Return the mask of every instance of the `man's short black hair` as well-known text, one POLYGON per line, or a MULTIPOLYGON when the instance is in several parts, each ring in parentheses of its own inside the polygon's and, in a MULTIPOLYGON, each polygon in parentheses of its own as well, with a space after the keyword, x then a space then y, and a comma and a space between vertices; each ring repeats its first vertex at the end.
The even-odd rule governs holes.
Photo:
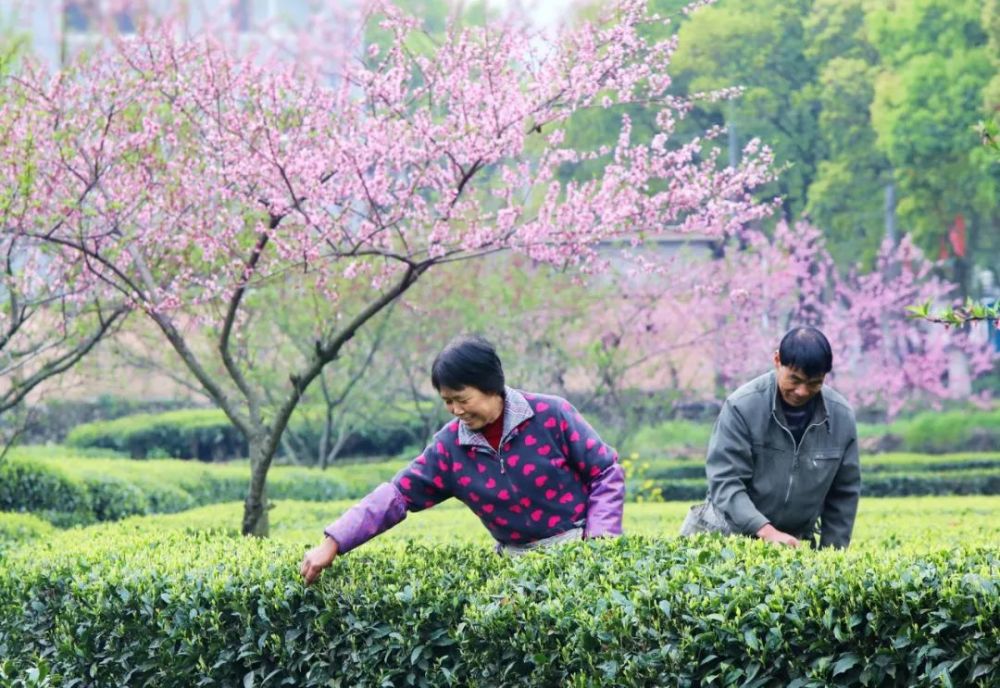
POLYGON ((435 389, 439 391, 443 387, 455 390, 459 390, 469 386, 474 387, 485 393, 494 393, 504 396, 505 380, 501 362, 493 345, 483 337, 476 335, 465 335, 452 339, 437 356, 432 365, 431 380, 435 389))
POLYGON ((802 370, 809 377, 814 377, 828 373, 832 370, 833 354, 829 343, 823 332, 813 327, 801 326, 792 329, 785 334, 780 343, 778 352, 780 363, 785 366, 802 370))

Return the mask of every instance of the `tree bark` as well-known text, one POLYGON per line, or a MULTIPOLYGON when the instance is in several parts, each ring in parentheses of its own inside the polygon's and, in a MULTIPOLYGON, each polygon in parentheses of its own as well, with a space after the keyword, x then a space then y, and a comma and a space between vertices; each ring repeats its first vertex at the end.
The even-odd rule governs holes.
POLYGON ((257 537, 267 537, 269 533, 269 520, 268 515, 269 505, 267 499, 266 478, 273 454, 273 444, 260 432, 255 437, 249 438, 249 452, 251 468, 251 477, 247 495, 244 506, 244 513, 242 527, 242 534, 257 537))

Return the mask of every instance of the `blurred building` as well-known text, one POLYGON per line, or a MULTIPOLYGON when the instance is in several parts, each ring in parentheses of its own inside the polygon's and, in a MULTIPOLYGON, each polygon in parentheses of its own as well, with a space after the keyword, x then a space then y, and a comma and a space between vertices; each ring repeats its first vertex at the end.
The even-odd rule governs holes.
POLYGON ((81 51, 96 44, 111 32, 126 36, 135 33, 144 13, 152 13, 159 16, 178 11, 184 16, 187 30, 197 30, 208 19, 226 19, 235 30, 246 35, 248 39, 267 30, 272 37, 283 28, 288 31, 302 27, 308 22, 310 0, 189 0, 185 2, 166 0, 6 0, 0 4, 0 28, 25 36, 30 40, 33 52, 54 67, 61 65, 81 51))

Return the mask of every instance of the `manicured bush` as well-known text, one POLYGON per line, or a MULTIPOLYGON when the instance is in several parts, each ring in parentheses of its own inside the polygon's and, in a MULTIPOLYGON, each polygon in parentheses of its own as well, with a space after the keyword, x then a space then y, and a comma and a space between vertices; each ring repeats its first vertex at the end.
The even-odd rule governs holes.
POLYGON ((983 469, 979 470, 908 473, 875 473, 868 475, 863 475, 862 494, 869 497, 927 495, 1000 495, 1000 469, 983 469))
MULTIPOLYGON (((905 473, 883 472, 862 472, 862 495, 868 497, 895 497, 929 495, 1000 495, 1000 467, 991 469, 905 473)), ((655 481, 656 486, 660 489, 664 500, 703 500, 707 491, 707 480, 703 479, 664 479, 655 481)))
MULTIPOLYGON (((85 400, 53 399, 31 406, 27 415, 28 421, 19 441, 30 444, 62 443, 70 431, 77 425, 142 413, 159 413, 191 406, 190 400, 176 399, 137 399, 107 395, 102 395, 94 399, 85 400)), ((0 416, 0 428, 5 420, 0 416)))
POLYGON ((84 482, 67 475, 55 467, 28 460, 19 460, 9 457, 0 463, 0 511, 19 512, 31 512, 63 525, 92 522, 95 518, 90 494, 84 482))
POLYGON ((315 587, 304 589, 295 570, 302 548, 216 533, 127 533, 110 531, 85 543, 66 536, 43 546, 12 552, 0 574, 0 677, 10 685, 33 670, 59 686, 409 686, 752 686, 988 686, 1000 669, 996 620, 1000 615, 996 585, 1000 564, 994 547, 966 547, 934 552, 821 552, 785 550, 747 539, 708 537, 669 541, 637 538, 577 543, 513 560, 476 546, 364 548, 338 560, 315 587))
MULTIPOLYGON (((969 452, 952 454, 928 454, 906 453, 865 454, 861 457, 862 469, 865 475, 877 473, 935 473, 1000 468, 1000 452, 969 452)), ((668 458, 641 460, 646 465, 645 477, 656 480, 669 480, 705 478, 704 456, 697 458, 668 458)))
MULTIPOLYGON (((903 548, 911 552, 917 547, 929 550, 959 546, 992 545, 1000 540, 1000 497, 982 496, 928 496, 895 498, 866 498, 861 500, 851 545, 852 550, 869 549, 880 551, 903 548)), ((397 541, 417 541, 429 544, 491 544, 492 540, 475 515, 457 500, 449 500, 433 508, 409 517, 364 548, 397 541)), ((214 531, 239 535, 243 511, 243 502, 228 502, 195 508, 181 513, 129 517, 119 522, 94 524, 76 531, 81 541, 107 531, 143 533, 214 531)), ((269 514, 271 539, 303 547, 315 545, 325 526, 353 505, 355 501, 324 502, 284 500, 274 502, 269 514)), ((629 534, 662 537, 676 536, 692 501, 628 504, 624 513, 624 530, 629 534)))
POLYGON ((691 454, 704 456, 712 430, 712 424, 677 419, 641 427, 628 437, 625 447, 618 448, 637 453, 645 458, 656 458, 691 454))
POLYGON ((939 453, 969 451, 996 451, 1000 446, 1000 408, 990 410, 964 409, 924 412, 905 419, 900 419, 890 424, 859 427, 859 432, 864 436, 873 438, 883 434, 897 437, 900 451, 928 453, 939 453))
POLYGON ((15 546, 44 538, 55 534, 56 530, 49 522, 31 514, 0 512, 0 557, 6 550, 15 546))
POLYGON ((113 476, 91 477, 84 481, 90 496, 93 511, 97 521, 111 521, 138 514, 145 514, 150 512, 150 504, 143 490, 125 480, 113 476))
POLYGON ((944 454, 892 453, 866 455, 862 456, 862 469, 867 472, 931 472, 956 471, 1000 468, 1000 450, 990 452, 975 452, 944 454))
MULTIPOLYGON (((344 442, 338 457, 383 457, 396 456, 408 449, 419 446, 418 453, 423 447, 423 443, 428 439, 422 419, 412 404, 400 405, 387 404, 378 408, 377 419, 354 429, 344 442)), ((317 458, 325 423, 325 409, 318 406, 302 406, 297 410, 290 423, 290 430, 295 436, 296 444, 304 447, 304 454, 298 457, 300 461, 309 462, 317 458)), ((446 419, 445 414, 439 412, 444 408, 439 402, 421 402, 421 412, 433 415, 436 411, 442 425, 446 419)))
MULTIPOLYGON (((867 496, 954 495, 975 494, 991 495, 1000 493, 1000 452, 980 452, 974 453, 935 455, 900 453, 862 456, 863 493, 867 496)), ((703 460, 685 459, 654 459, 641 464, 646 465, 643 476, 644 480, 652 481, 665 500, 695 500, 703 498, 707 487, 703 460)))
POLYGON ((82 448, 91 447, 110 449, 125 453, 134 458, 160 457, 191 458, 206 460, 246 457, 247 445, 242 436, 222 412, 215 409, 189 409, 155 414, 136 414, 108 421, 101 421, 79 425, 70 432, 66 439, 67 446, 82 448))
MULTIPOLYGON (((149 460, 140 462, 119 458, 89 458, 80 461, 71 450, 56 451, 51 448, 17 448, 0 467, 0 510, 37 513, 53 523, 63 526, 118 519, 137 514, 173 513, 201 505, 244 500, 251 470, 246 462, 223 464, 194 464, 172 460, 149 460)), ((405 462, 379 462, 336 467, 325 470, 277 466, 269 471, 268 492, 270 498, 322 501, 362 497, 380 483, 390 479, 405 462)))
POLYGON ((157 484, 143 483, 141 489, 148 504, 148 513, 174 513, 184 511, 197 506, 197 502, 189 492, 178 486, 169 484, 157 484))
MULTIPOLYGON (((66 436, 66 445, 76 448, 104 448, 124 453, 134 458, 194 458, 206 461, 226 460, 247 457, 247 443, 222 411, 214 409, 188 409, 155 414, 136 414, 115 419, 78 425, 66 436)), ((340 452, 340 456, 392 456, 423 440, 425 431, 418 416, 410 409, 387 407, 380 413, 378 421, 356 429, 345 442, 340 452)), ((289 430, 296 443, 305 447, 301 460, 313 459, 317 456, 323 430, 324 414, 320 407, 301 407, 292 418, 289 430)))

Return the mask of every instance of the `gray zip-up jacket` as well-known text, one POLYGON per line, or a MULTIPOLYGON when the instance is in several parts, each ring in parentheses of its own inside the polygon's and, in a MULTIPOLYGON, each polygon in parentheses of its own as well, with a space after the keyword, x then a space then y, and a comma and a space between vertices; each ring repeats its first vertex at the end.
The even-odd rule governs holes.
POLYGON ((751 536, 767 523, 796 537, 811 538, 818 518, 820 523, 820 546, 847 547, 850 541, 861 488, 859 456, 854 412, 843 396, 828 387, 823 388, 813 416, 797 446, 786 422, 777 394, 776 373, 771 371, 742 386, 727 399, 716 422, 709 444, 706 469, 709 486, 709 500, 726 518, 732 529, 751 536))

